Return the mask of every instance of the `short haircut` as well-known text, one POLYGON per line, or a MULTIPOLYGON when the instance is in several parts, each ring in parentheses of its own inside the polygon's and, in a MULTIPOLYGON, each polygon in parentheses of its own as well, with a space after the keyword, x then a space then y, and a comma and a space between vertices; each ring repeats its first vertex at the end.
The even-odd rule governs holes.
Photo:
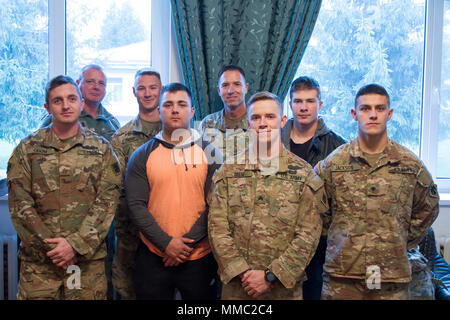
POLYGON ((184 85, 180 83, 171 83, 169 84, 164 86, 161 91, 160 96, 160 101, 162 101, 162 99, 163 95, 167 92, 173 93, 174 92, 183 91, 187 93, 192 103, 192 96, 190 90, 184 85))
POLYGON ((244 80, 246 79, 244 71, 241 67, 234 65, 229 65, 222 67, 218 74, 218 83, 220 80, 221 75, 227 71, 236 71, 240 72, 244 79, 244 80))
POLYGON ((95 64, 91 64, 84 66, 81 70, 78 80, 79 81, 81 82, 84 78, 84 74, 87 70, 91 69, 95 69, 101 71, 104 75, 106 81, 106 75, 103 69, 104 68, 99 65, 95 64))
POLYGON ((148 76, 156 76, 161 84, 161 77, 159 72, 149 69, 141 69, 136 72, 135 77, 134 87, 136 87, 137 81, 140 77, 147 75, 148 76))
POLYGON ((75 81, 70 77, 68 76, 63 75, 59 75, 50 80, 47 84, 45 88, 45 100, 47 105, 50 105, 49 100, 50 92, 54 89, 62 85, 67 84, 72 84, 75 88, 80 99, 80 101, 82 100, 82 96, 79 88, 75 81))
POLYGON ((359 89, 355 97, 354 105, 357 106, 357 101, 360 96, 371 94, 376 94, 381 95, 387 97, 388 103, 388 107, 390 107, 390 97, 388 93, 384 87, 380 85, 374 83, 363 86, 359 89))
POLYGON ((317 90, 317 96, 319 101, 321 101, 321 92, 319 83, 314 79, 306 76, 302 76, 295 79, 292 83, 290 89, 290 99, 292 100, 293 95, 296 91, 303 90, 310 90, 314 89, 317 90))
POLYGON ((280 115, 282 115, 282 103, 280 98, 276 95, 270 92, 266 91, 261 91, 263 92, 258 92, 251 96, 248 101, 247 103, 248 109, 250 109, 251 105, 258 101, 260 101, 271 100, 276 102, 278 106, 280 111, 280 115))

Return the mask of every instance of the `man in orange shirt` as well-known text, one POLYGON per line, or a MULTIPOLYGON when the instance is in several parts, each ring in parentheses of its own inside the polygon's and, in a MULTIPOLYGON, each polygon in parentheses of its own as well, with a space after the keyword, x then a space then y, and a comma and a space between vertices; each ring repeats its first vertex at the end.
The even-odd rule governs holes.
POLYGON ((211 183, 213 173, 222 163, 221 155, 194 130, 189 127, 194 113, 190 92, 183 84, 173 83, 162 88, 160 99, 160 116, 162 123, 162 131, 149 141, 137 149, 130 158, 125 179, 125 190, 130 217, 139 230, 141 240, 135 257, 134 282, 137 299, 172 299, 177 288, 183 299, 215 299, 214 279, 217 271, 217 265, 212 255, 207 235, 207 218, 208 210, 206 199, 211 183))

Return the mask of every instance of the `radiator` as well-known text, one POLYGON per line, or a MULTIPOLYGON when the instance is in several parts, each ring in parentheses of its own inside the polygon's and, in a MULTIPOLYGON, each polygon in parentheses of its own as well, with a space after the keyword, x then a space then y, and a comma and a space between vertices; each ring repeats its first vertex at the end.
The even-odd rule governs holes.
POLYGON ((16 300, 17 293, 18 287, 18 268, 17 245, 17 235, 0 235, 0 300, 16 300))

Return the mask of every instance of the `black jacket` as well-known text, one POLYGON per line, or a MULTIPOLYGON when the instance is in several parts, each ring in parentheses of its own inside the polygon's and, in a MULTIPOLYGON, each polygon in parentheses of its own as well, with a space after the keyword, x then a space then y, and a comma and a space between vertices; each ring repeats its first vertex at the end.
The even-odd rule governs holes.
MULTIPOLYGON (((313 167, 321 160, 325 158, 333 151, 339 146, 347 142, 341 137, 328 128, 320 116, 318 120, 318 125, 311 144, 308 153, 307 159, 304 159, 313 167)), ((290 137, 291 131, 293 127, 293 120, 292 118, 287 121, 286 125, 282 129, 282 142, 286 148, 290 151, 290 137)))

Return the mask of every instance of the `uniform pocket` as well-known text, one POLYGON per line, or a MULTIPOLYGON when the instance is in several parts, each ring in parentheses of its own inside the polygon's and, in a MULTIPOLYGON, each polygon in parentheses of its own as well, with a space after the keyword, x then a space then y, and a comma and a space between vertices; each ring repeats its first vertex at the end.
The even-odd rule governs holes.
POLYGON ((58 161, 55 155, 30 154, 31 165, 31 169, 32 175, 31 174, 32 191, 38 198, 42 197, 50 192, 58 190, 59 186, 59 182, 58 161))
POLYGON ((280 183, 274 186, 274 198, 274 203, 272 207, 276 209, 275 211, 275 215, 280 221, 286 224, 295 226, 299 211, 300 195, 300 191, 303 187, 303 182, 293 181, 283 178, 278 178, 280 183))

